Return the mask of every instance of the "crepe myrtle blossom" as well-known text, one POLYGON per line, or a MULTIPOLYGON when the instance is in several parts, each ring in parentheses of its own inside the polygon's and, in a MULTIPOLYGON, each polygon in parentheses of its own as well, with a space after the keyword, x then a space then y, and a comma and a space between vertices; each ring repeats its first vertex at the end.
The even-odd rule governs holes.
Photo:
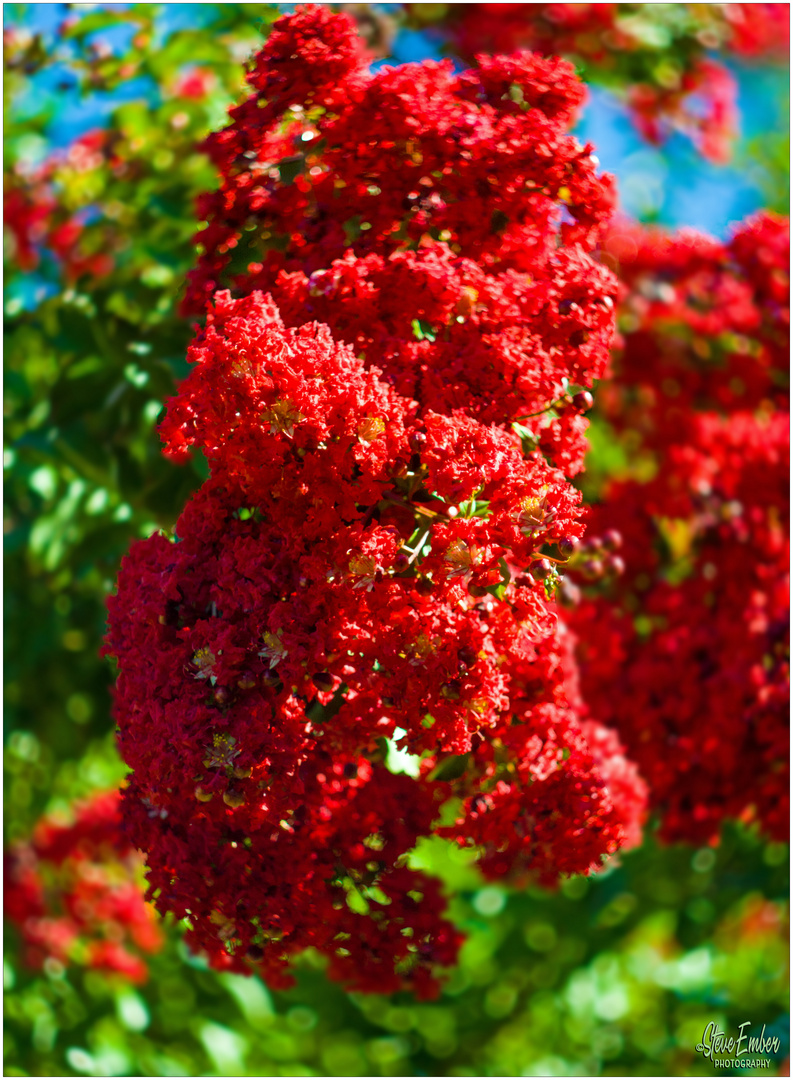
POLYGON ((591 254, 613 200, 611 180, 597 176, 591 154, 566 132, 583 93, 569 65, 524 54, 484 59, 471 73, 433 62, 370 72, 349 17, 307 7, 280 19, 247 77, 254 93, 207 144, 221 172, 220 190, 202 200, 202 253, 188 289, 187 306, 206 315, 187 356, 192 365, 160 427, 167 455, 177 462, 200 450, 211 475, 182 511, 173 540, 161 534, 134 545, 121 567, 105 649, 119 660, 115 704, 121 753, 132 771, 122 802, 128 836, 147 853, 149 893, 159 908, 187 921, 187 940, 217 967, 260 972, 271 986, 288 986, 291 957, 310 946, 328 958, 330 976, 360 991, 437 994, 440 971, 454 963, 462 936, 446 918, 440 883, 410 864, 419 837, 441 834, 478 851, 484 874, 518 883, 586 872, 639 833, 647 792, 616 737, 582 716, 570 636, 552 600, 560 565, 584 531, 580 494, 568 480, 582 465, 589 385, 605 371, 613 327, 617 280, 591 254), (393 745, 415 756, 410 774, 387 768, 393 745))

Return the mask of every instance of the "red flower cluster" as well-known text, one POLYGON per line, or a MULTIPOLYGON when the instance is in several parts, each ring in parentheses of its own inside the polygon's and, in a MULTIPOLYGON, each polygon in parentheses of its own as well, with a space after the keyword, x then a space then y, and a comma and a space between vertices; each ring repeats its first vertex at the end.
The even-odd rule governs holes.
POLYGON ((46 233, 50 216, 55 208, 55 204, 47 191, 35 186, 26 190, 22 187, 7 186, 4 192, 4 225, 10 230, 14 247, 14 261, 20 270, 28 272, 36 268, 39 261, 38 247, 46 233))
POLYGON ((670 85, 639 84, 631 88, 628 94, 628 104, 639 131, 651 143, 662 144, 673 131, 687 136, 704 157, 717 163, 727 163, 731 157, 733 143, 738 133, 737 86, 733 76, 727 68, 715 60, 704 58, 694 63, 670 85))
POLYGON ((221 190, 203 200, 203 253, 188 295, 194 309, 215 293, 205 326, 188 353, 194 366, 161 425, 166 451, 177 460, 200 447, 212 474, 178 519, 176 544, 161 535, 136 545, 122 565, 106 648, 119 662, 116 704, 121 752, 133 771, 123 807, 131 837, 148 853, 150 890, 160 909, 188 919, 188 943, 207 952, 213 965, 246 971, 253 961, 271 985, 285 986, 291 956, 311 945, 329 958, 331 976, 360 991, 436 993, 438 968, 454 963, 460 935, 444 918, 439 884, 409 865, 418 837, 440 833, 480 848, 487 875, 553 880, 561 873, 584 872, 638 831, 645 790, 614 736, 581 721, 571 642, 551 603, 557 561, 582 533, 579 495, 566 479, 581 466, 587 386, 604 371, 612 330, 616 280, 589 255, 612 200, 611 183, 596 176, 592 155, 565 132, 582 92, 569 65, 522 54, 485 60, 464 75, 433 62, 370 73, 348 17, 311 7, 279 20, 248 78, 255 92, 209 145, 222 174, 221 190), (409 773, 392 771, 395 746, 414 755, 409 773), (230 279, 242 297, 214 291, 230 279))
POLYGON ((85 216, 79 212, 71 212, 63 202, 62 185, 78 179, 80 175, 97 169, 113 159, 105 131, 95 130, 80 136, 66 150, 54 153, 39 166, 21 171, 6 187, 4 194, 4 223, 12 235, 14 246, 13 258, 19 270, 32 271, 39 265, 42 254, 46 253, 57 261, 66 282, 73 283, 84 277, 101 278, 110 273, 114 265, 113 257, 107 252, 110 236, 106 229, 100 234, 95 230, 86 244, 85 216))
MULTIPOLYGON (((472 4, 451 5, 442 27, 450 36, 453 51, 470 63, 480 52, 510 52, 517 48, 532 49, 546 55, 562 55, 584 64, 590 77, 626 89, 629 108, 642 134, 653 142, 661 142, 674 130, 688 136, 704 156, 715 161, 728 160, 737 125, 735 79, 721 63, 707 57, 707 49, 747 56, 784 54, 789 44, 789 4, 679 4, 671 17, 663 10, 674 5, 641 5, 601 3, 472 4)), ((423 5, 407 5, 411 17, 420 23, 437 16, 440 5, 432 5, 432 16, 423 5)))
POLYGON ((70 825, 44 817, 35 829, 31 842, 14 845, 6 857, 4 892, 4 915, 20 928, 26 948, 26 964, 39 969, 49 959, 62 963, 79 963, 97 969, 119 973, 132 982, 144 982, 148 971, 141 953, 156 953, 163 944, 154 909, 144 901, 141 886, 143 863, 140 854, 123 838, 118 810, 119 793, 103 793, 74 807, 74 820, 70 825))
POLYGON ((789 223, 765 213, 745 223, 726 245, 691 232, 670 238, 657 231, 620 227, 604 242, 630 291, 620 309, 624 343, 615 380, 601 390, 602 409, 649 479, 613 482, 594 514, 594 523, 620 528, 626 572, 603 596, 588 599, 573 616, 580 635, 584 695, 595 715, 618 730, 650 786, 652 803, 661 812, 663 836, 700 842, 714 837, 724 817, 756 817, 774 838, 788 837, 789 572, 789 416, 786 386, 789 350, 789 223))
POLYGON ((720 6, 723 17, 729 26, 728 41, 729 48, 738 56, 753 57, 774 54, 787 57, 789 53, 790 39, 790 5, 779 3, 731 3, 720 6))
MULTIPOLYGON (((221 173, 220 189, 200 200, 199 215, 210 224, 195 238, 205 251, 190 279, 188 310, 202 312, 205 302, 222 283, 270 290, 281 271, 312 272, 329 269, 336 259, 417 251, 416 258, 462 256, 480 263, 484 272, 547 273, 556 248, 591 247, 598 225, 609 215, 615 198, 611 178, 597 177, 590 150, 566 133, 585 91, 566 62, 521 54, 510 57, 483 57, 473 70, 456 75, 451 62, 412 64, 370 73, 352 21, 308 9, 275 27, 247 79, 256 92, 232 112, 233 124, 208 139, 205 147, 221 173)), ((312 282, 316 296, 328 282, 312 282)))

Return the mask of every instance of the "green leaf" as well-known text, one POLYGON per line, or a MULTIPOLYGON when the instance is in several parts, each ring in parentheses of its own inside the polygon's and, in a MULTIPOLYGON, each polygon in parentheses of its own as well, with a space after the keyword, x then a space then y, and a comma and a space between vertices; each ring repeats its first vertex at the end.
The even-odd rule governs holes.
POLYGON ((427 340, 433 343, 436 339, 436 333, 430 325, 418 319, 413 319, 411 324, 414 335, 418 341, 427 340))
POLYGON ((442 759, 429 776, 429 780, 448 781, 458 779, 464 774, 469 766, 471 755, 468 753, 460 755, 451 755, 442 759))

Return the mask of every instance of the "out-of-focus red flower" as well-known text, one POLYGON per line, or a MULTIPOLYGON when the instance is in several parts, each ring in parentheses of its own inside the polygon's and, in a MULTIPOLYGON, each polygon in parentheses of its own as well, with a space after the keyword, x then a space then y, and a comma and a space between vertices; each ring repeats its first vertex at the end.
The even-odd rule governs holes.
POLYGON ((95 232, 86 240, 85 212, 73 212, 63 202, 62 186, 65 178, 101 169, 108 160, 114 160, 107 132, 98 128, 85 133, 73 141, 66 150, 55 152, 35 168, 24 170, 7 185, 4 200, 4 222, 15 238, 11 261, 20 271, 28 272, 38 267, 43 253, 55 259, 66 283, 73 284, 82 278, 101 279, 111 272, 115 264, 108 245, 109 232, 106 226, 102 237, 95 232), (101 240, 101 248, 97 251, 97 240, 101 240))
POLYGON ((664 141, 673 130, 688 136, 704 157, 718 163, 725 163, 730 159, 733 142, 737 134, 738 116, 736 105, 737 87, 731 73, 715 60, 703 59, 683 74, 679 86, 672 88, 641 84, 631 87, 628 98, 635 120, 641 132, 650 142, 659 143, 664 141))
POLYGON ((721 5, 723 15, 729 26, 729 45, 736 54, 743 57, 755 57, 775 54, 785 58, 789 54, 790 38, 790 5, 777 3, 731 3, 721 5))
POLYGON ((175 97, 184 98, 192 100, 201 100, 207 97, 217 84, 217 77, 210 69, 193 67, 180 74, 173 87, 173 93, 175 97))
POLYGON ((654 467, 652 479, 612 482, 593 514, 592 531, 616 527, 622 535, 623 573, 601 597, 590 596, 572 616, 579 637, 583 692, 597 719, 615 727, 649 784, 651 803, 661 812, 663 836, 700 842, 714 838, 724 817, 757 819, 770 835, 782 840, 788 836, 789 580, 789 420, 787 382, 789 355, 789 222, 773 214, 760 214, 743 224, 726 245, 691 231, 669 237, 661 231, 619 225, 603 244, 608 257, 617 262, 625 291, 621 307, 622 350, 615 364, 616 376, 600 398, 609 423, 654 467))
POLYGON ((35 269, 39 262, 38 245, 46 233, 48 220, 54 209, 54 203, 40 185, 33 185, 26 188, 8 185, 4 193, 4 225, 11 231, 14 241, 13 259, 21 270, 27 272, 35 269))
POLYGON ((134 983, 146 981, 147 965, 142 955, 156 953, 164 943, 154 910, 144 899, 142 857, 122 835, 118 810, 119 794, 111 791, 74 806, 72 824, 64 824, 52 818, 42 818, 29 842, 14 844, 5 858, 4 915, 19 927, 25 946, 25 963, 34 968, 41 967, 48 958, 64 963, 78 963, 94 968, 118 973, 134 983))

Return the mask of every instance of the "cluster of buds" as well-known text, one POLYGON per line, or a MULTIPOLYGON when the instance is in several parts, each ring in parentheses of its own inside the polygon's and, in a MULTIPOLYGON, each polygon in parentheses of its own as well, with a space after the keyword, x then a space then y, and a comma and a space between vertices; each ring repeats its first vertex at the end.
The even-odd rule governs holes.
POLYGON ((598 536, 589 535, 579 543, 573 542, 567 567, 571 573, 587 582, 593 582, 618 577, 625 571, 625 562, 618 553, 622 545, 622 536, 616 529, 610 528, 598 536))

